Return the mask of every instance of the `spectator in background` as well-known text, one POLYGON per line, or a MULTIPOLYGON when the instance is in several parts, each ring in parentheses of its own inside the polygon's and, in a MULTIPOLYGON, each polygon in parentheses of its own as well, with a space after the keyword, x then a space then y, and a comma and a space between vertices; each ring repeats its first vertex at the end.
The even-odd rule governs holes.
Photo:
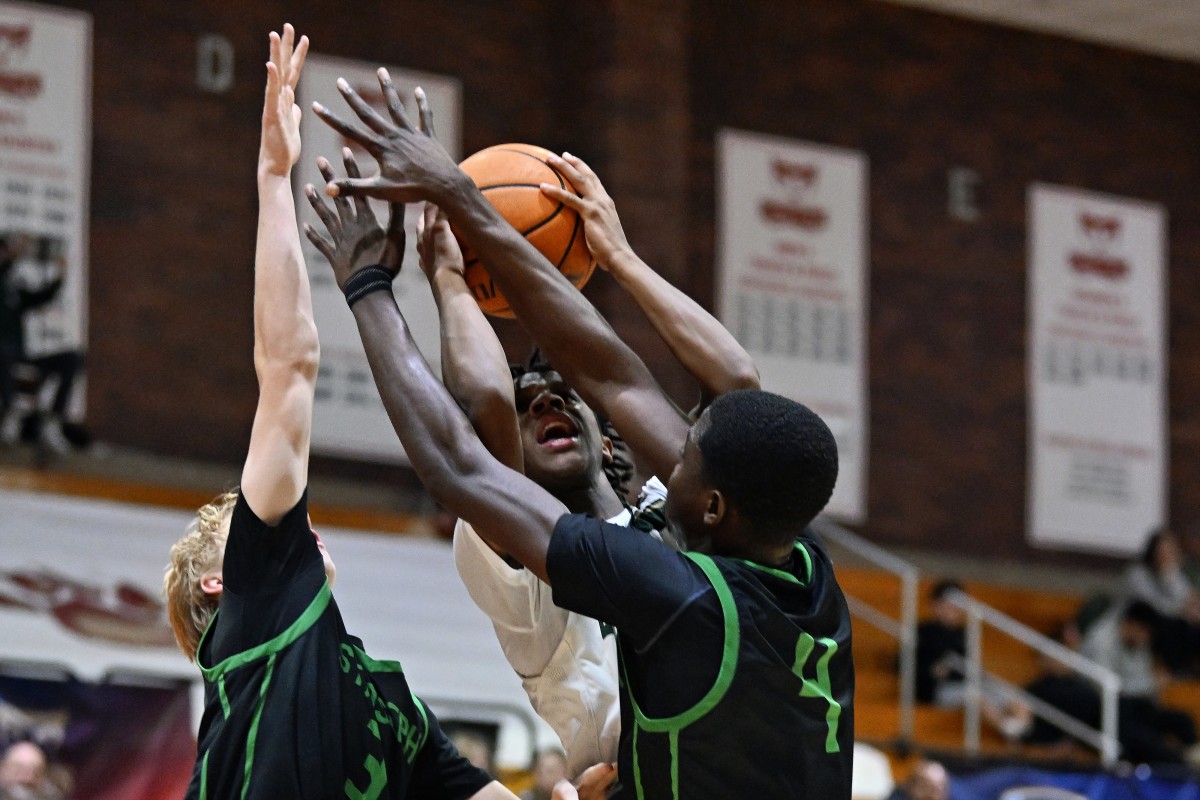
MULTIPOLYGON (((492 743, 483 735, 469 728, 459 728, 449 733, 449 739, 459 752, 464 757, 474 766, 490 774, 494 774, 494 755, 492 743)), ((453 730, 453 723, 446 725, 453 730)))
POLYGON ((951 791, 949 774, 940 762, 929 760, 922 760, 914 767, 907 780, 902 783, 888 796, 887 800, 951 800, 951 791))
POLYGON ((62 800, 64 793, 49 779, 47 757, 42 749, 36 744, 30 741, 20 741, 9 746, 0 759, 0 800, 62 800))
POLYGON ((920 622, 917 631, 916 676, 916 698, 919 702, 950 706, 962 706, 965 679, 960 665, 965 657, 965 612, 946 598, 953 591, 962 591, 961 584, 953 580, 941 580, 931 590, 932 619, 920 622))
POLYGON ((1130 565, 1125 575, 1125 589, 1129 600, 1143 602, 1152 609, 1155 617, 1152 623, 1154 651, 1167 669, 1176 674, 1195 672, 1200 654, 1200 596, 1184 574, 1183 555, 1178 538, 1170 529, 1164 527, 1151 534, 1139 559, 1130 565))
MULTIPOLYGON (((1083 655, 1116 672, 1121 681, 1119 737, 1125 758, 1131 761, 1153 763, 1186 763, 1200 767, 1200 751, 1197 747, 1197 732, 1194 720, 1184 711, 1163 707, 1159 701, 1159 687, 1169 676, 1157 669, 1151 643, 1158 615, 1148 603, 1136 600, 1103 615, 1084 635, 1080 649, 1083 655)), ((1099 719, 1099 703, 1097 698, 1095 720, 1099 719)))
POLYGON ((63 286, 63 260, 58 259, 58 275, 36 290, 21 286, 17 278, 16 261, 26 255, 29 248, 29 237, 21 236, 10 243, 7 238, 0 237, 0 438, 6 443, 13 443, 18 438, 42 442, 61 453, 72 446, 84 447, 90 442, 90 436, 81 424, 65 419, 76 377, 84 362, 83 354, 73 349, 31 357, 27 351, 25 337, 25 314, 53 301, 63 286), (49 413, 44 416, 39 408, 25 420, 17 419, 14 407, 17 385, 17 368, 25 364, 36 370, 42 381, 56 376, 58 383, 49 413))
POLYGON ((551 800, 554 787, 561 781, 568 778, 566 757, 564 752, 557 748, 548 748, 539 752, 535 762, 533 772, 534 786, 520 795, 521 800, 551 800))

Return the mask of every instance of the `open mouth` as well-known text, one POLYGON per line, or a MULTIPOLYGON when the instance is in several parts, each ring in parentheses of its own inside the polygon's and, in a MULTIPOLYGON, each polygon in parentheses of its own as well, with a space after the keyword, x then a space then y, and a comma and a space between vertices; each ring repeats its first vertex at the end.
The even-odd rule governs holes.
POLYGON ((578 437, 578 429, 574 421, 567 415, 560 413, 549 413, 539 419, 536 430, 536 441, 540 444, 548 447, 565 446, 574 442, 578 437))

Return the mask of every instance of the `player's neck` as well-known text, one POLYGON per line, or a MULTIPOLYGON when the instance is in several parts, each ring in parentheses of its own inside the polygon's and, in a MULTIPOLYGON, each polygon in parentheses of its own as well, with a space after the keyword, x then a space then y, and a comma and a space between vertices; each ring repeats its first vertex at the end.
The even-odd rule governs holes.
POLYGON ((599 519, 607 519, 620 513, 624 507, 624 503, 607 481, 602 473, 599 481, 593 481, 589 485, 557 494, 558 498, 574 513, 585 513, 599 519))

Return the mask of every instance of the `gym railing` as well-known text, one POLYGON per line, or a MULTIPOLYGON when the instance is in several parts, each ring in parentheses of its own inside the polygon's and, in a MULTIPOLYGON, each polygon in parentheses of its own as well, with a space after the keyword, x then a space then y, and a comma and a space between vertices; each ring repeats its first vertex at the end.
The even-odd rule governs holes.
POLYGON ((811 524, 824 540, 854 554, 879 569, 899 578, 901 591, 900 614, 897 618, 860 598, 850 595, 845 596, 851 613, 898 641, 899 647, 899 740, 902 745, 914 743, 914 711, 915 697, 917 604, 919 571, 914 565, 826 518, 820 517, 811 524))
POLYGON ((988 605, 960 591, 952 591, 945 597, 967 614, 966 631, 964 745, 969 754, 979 753, 984 681, 1001 684, 1006 694, 1016 697, 1026 703, 1033 713, 1097 750, 1103 766, 1109 768, 1116 764, 1119 754, 1117 734, 1120 679, 1115 672, 1087 658, 988 605), (1033 649, 1039 653, 1068 667, 1097 685, 1101 698, 1101 728, 1094 728, 1062 712, 1003 679, 985 672, 983 668, 983 628, 985 624, 1033 649))

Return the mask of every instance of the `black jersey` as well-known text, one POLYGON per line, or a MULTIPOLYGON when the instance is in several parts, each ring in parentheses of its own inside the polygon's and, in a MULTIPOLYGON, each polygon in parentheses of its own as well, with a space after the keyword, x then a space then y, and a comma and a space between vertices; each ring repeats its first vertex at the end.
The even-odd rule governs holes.
POLYGON ((223 566, 223 591, 218 612, 202 638, 197 657, 205 682, 205 708, 199 735, 198 757, 187 797, 200 799, 287 798, 353 799, 414 797, 465 800, 492 780, 487 774, 469 764, 448 741, 430 710, 411 693, 399 663, 374 660, 364 652, 360 641, 347 633, 324 573, 323 561, 308 523, 306 494, 275 528, 264 525, 242 498, 234 508, 223 566))
POLYGON ((853 671, 849 612, 825 551, 808 532, 798 540, 788 569, 771 569, 750 562, 691 553, 679 554, 653 540, 581 515, 565 515, 556 525, 546 562, 556 604, 615 625, 621 662, 622 734, 619 760, 621 798, 688 800, 722 797, 752 797, 758 800, 839 800, 850 797, 853 738, 853 671))

